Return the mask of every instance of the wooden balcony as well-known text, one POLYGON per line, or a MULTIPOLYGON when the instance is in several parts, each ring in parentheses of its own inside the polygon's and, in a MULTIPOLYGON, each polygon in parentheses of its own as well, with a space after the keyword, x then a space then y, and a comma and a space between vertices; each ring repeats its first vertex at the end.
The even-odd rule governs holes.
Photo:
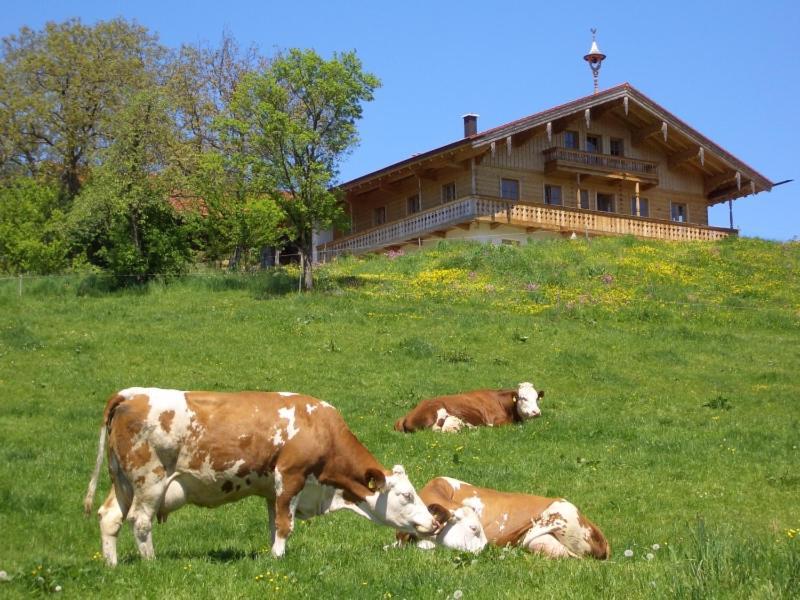
POLYGON ((579 209, 539 204, 514 202, 495 197, 481 196, 468 196, 449 203, 382 225, 338 239, 318 247, 319 258, 326 260, 343 253, 357 254, 415 242, 419 239, 439 234, 443 236, 447 230, 461 224, 479 221, 519 226, 527 231, 544 230, 567 234, 574 232, 579 235, 633 235, 637 237, 677 241, 713 241, 737 234, 736 230, 579 209))
POLYGON ((566 175, 578 174, 616 180, 624 180, 643 183, 645 188, 657 186, 659 182, 658 169, 658 163, 650 161, 635 159, 628 157, 582 151, 558 147, 553 147, 543 151, 545 159, 545 172, 566 175))

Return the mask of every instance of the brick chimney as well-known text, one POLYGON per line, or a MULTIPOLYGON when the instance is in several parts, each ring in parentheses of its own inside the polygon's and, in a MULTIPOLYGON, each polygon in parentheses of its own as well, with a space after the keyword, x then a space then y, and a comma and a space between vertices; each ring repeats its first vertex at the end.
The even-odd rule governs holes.
POLYGON ((477 134, 477 124, 478 114, 469 113, 463 116, 464 130, 464 137, 467 138, 477 134))

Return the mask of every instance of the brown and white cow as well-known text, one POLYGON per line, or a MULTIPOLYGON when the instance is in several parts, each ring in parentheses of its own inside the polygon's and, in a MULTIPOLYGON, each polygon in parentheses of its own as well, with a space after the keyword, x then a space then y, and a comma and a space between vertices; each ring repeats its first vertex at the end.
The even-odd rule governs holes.
POLYGON ((129 388, 112 395, 107 403, 100 432, 97 460, 84 502, 86 514, 90 514, 107 438, 109 470, 113 487, 99 511, 103 557, 112 567, 117 561, 116 541, 123 520, 131 521, 140 555, 146 559, 154 556, 151 533, 153 519, 166 520, 168 514, 188 503, 212 508, 251 495, 266 497, 273 556, 282 556, 296 516, 303 519, 341 509, 350 510, 374 522, 410 533, 433 533, 439 527, 400 466, 387 471, 355 437, 336 409, 326 402, 308 396, 285 392, 190 392, 151 388, 129 388))
MULTIPOLYGON (((598 527, 585 518, 574 505, 563 499, 497 491, 492 489, 479 487, 448 477, 437 477, 428 482, 420 491, 420 496, 426 503, 452 509, 466 505, 474 508, 478 514, 488 542, 493 545, 503 547, 508 545, 517 546, 529 551, 541 553, 554 558, 563 557, 592 557, 606 560, 610 555, 610 545, 598 527)), ((446 539, 433 536, 413 536, 406 533, 397 533, 398 541, 403 542, 422 537, 423 543, 430 540, 450 548, 446 539)))
POLYGON ((536 391, 530 382, 519 383, 518 389, 490 390, 478 390, 458 394, 442 396, 423 400, 404 417, 396 421, 394 429, 403 432, 412 432, 423 429, 444 432, 457 432, 465 426, 473 427, 482 425, 496 426, 519 422, 540 416, 541 412, 537 402, 544 397, 544 391, 536 391))

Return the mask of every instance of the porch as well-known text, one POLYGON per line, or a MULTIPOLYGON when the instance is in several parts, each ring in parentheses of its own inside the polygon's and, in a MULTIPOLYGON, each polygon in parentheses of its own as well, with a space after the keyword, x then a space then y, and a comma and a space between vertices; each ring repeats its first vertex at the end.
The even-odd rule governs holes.
POLYGON ((579 235, 633 235, 637 237, 677 241, 713 241, 737 234, 737 230, 705 226, 596 211, 540 204, 515 202, 491 196, 470 195, 442 205, 320 245, 317 250, 323 261, 343 253, 356 254, 413 243, 420 239, 432 236, 444 237, 447 230, 476 221, 518 226, 528 232, 543 230, 568 235, 572 233, 579 235))

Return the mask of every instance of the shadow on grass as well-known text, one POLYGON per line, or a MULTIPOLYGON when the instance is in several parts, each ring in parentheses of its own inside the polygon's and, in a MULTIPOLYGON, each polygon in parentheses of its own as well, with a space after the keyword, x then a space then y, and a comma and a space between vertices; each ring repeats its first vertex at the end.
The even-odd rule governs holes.
MULTIPOLYGON (((246 552, 240 549, 228 548, 219 548, 214 550, 192 552, 194 551, 181 552, 183 551, 168 550, 160 553, 156 549, 156 561, 160 557, 171 560, 207 559, 211 562, 216 563, 233 563, 245 560, 254 560, 259 557, 259 553, 255 551, 246 552)), ((122 563, 133 563, 141 560, 138 553, 134 552, 125 555, 120 561, 122 563)))

